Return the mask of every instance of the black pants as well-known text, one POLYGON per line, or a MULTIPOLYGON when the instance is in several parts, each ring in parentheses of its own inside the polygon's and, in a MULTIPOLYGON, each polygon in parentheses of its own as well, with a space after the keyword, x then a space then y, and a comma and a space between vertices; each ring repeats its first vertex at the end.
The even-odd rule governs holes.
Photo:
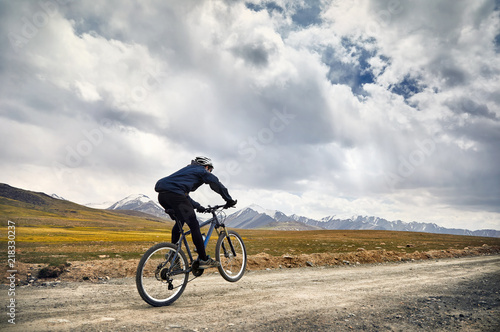
POLYGON ((161 206, 166 210, 173 210, 175 215, 173 217, 176 222, 172 230, 172 237, 171 242, 175 244, 179 241, 182 228, 185 222, 190 227, 193 242, 196 247, 200 259, 205 260, 207 259, 204 243, 194 209, 188 198, 184 195, 168 192, 161 192, 158 196, 158 200, 161 206))

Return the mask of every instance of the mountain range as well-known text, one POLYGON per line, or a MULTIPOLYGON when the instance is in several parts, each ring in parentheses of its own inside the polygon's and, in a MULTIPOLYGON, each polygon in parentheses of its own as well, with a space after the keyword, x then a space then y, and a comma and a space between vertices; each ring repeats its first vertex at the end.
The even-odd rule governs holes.
MULTIPOLYGON (((250 206, 230 213, 231 210, 226 210, 227 215, 226 224, 230 227, 248 229, 297 230, 316 230, 320 229, 339 230, 379 230, 421 232, 444 234, 495 237, 500 237, 500 231, 491 229, 473 231, 465 229, 445 228, 433 223, 392 221, 372 216, 354 216, 350 218, 340 218, 333 216, 326 217, 319 220, 297 215, 288 215, 276 210, 268 210, 256 205, 250 206)), ((151 215, 159 217, 158 221, 169 219, 160 205, 145 195, 131 195, 115 203, 102 205, 108 207, 104 210, 113 210, 117 212, 138 215, 151 215)), ((78 205, 65 200, 61 197, 54 194, 50 196, 43 193, 36 193, 21 189, 15 188, 5 184, 0 184, 0 201, 3 197, 35 206, 48 206, 52 204, 49 200, 71 203, 75 210, 78 205)), ((200 215, 200 219, 204 219, 209 215, 200 215)), ((88 204, 89 207, 95 208, 96 204, 88 204)))
POLYGON ((337 218, 333 216, 326 217, 319 220, 308 218, 303 216, 293 215, 288 216, 279 211, 273 210, 267 210, 255 205, 252 205, 228 216, 226 220, 226 225, 237 228, 263 228, 282 223, 287 223, 292 226, 287 229, 293 229, 293 225, 301 225, 295 230, 316 229, 343 230, 382 230, 399 231, 422 232, 442 234, 464 235, 475 236, 500 237, 500 231, 496 230, 479 230, 473 231, 465 229, 458 229, 441 227, 434 223, 412 222, 404 222, 400 220, 392 221, 377 217, 371 216, 354 216, 350 218, 337 218))
MULTIPOLYGON (((340 230, 382 230, 399 231, 422 232, 442 234, 496 237, 500 237, 500 231, 496 230, 479 230, 473 231, 465 229, 445 228, 434 223, 416 222, 405 222, 400 220, 392 221, 377 217, 371 216, 355 216, 348 218, 339 218, 335 216, 329 216, 318 220, 293 214, 289 216, 280 211, 265 209, 257 205, 252 205, 230 214, 230 210, 226 210, 227 215, 226 223, 229 227, 248 229, 265 228, 277 230, 315 230, 319 229, 340 230)), ((164 210, 156 203, 148 197, 144 195, 131 195, 111 205, 108 209, 115 210, 133 210, 151 214, 159 217, 166 218, 164 210)))

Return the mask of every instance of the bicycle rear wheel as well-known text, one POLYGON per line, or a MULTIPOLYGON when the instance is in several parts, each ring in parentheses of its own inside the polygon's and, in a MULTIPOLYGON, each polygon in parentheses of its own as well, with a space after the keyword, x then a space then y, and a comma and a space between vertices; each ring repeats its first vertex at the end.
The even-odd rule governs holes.
POLYGON ((220 264, 218 270, 224 279, 231 282, 237 282, 244 274, 247 262, 247 257, 245 245, 240 235, 234 231, 228 230, 221 233, 217 241, 215 255, 220 264))
POLYGON ((183 251, 179 251, 174 262, 173 257, 178 247, 171 243, 160 243, 150 248, 144 255, 139 262, 136 274, 136 285, 139 293, 144 301, 153 306, 166 306, 171 304, 179 298, 183 292, 188 282, 189 275, 188 268, 188 261, 183 251))

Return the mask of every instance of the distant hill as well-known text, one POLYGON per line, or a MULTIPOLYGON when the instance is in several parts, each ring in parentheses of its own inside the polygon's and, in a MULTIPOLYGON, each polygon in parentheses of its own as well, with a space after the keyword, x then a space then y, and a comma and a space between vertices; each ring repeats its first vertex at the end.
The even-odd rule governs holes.
POLYGON ((23 218, 29 219, 31 224, 47 224, 65 226, 103 226, 110 225, 115 226, 121 223, 136 222, 140 222, 145 219, 153 221, 168 221, 164 218, 159 218, 155 216, 138 211, 131 211, 127 210, 117 211, 95 209, 62 199, 53 197, 41 192, 36 192, 13 187, 6 184, 0 183, 0 217, 16 219, 23 218), (132 219, 126 216, 137 217, 137 219, 132 219))
POLYGON ((0 183, 0 197, 2 197, 16 201, 25 203, 36 206, 45 206, 49 205, 55 201, 56 199, 44 193, 38 192, 34 192, 12 187, 6 184, 0 183))
POLYGON ((61 212, 66 210, 99 209, 114 210, 123 214, 127 214, 133 216, 140 216, 144 217, 149 215, 164 220, 170 220, 161 206, 145 195, 131 195, 117 202, 107 204, 84 206, 66 200, 56 194, 48 195, 42 192, 35 192, 13 187, 7 184, 0 183, 0 198, 9 199, 8 205, 21 206, 20 203, 28 204, 30 206, 22 206, 40 210, 52 210, 61 212))

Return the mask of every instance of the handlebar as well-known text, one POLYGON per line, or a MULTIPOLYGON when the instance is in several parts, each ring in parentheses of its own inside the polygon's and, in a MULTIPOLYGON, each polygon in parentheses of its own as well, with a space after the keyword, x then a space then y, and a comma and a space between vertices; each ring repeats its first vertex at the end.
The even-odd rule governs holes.
POLYGON ((213 206, 209 206, 206 208, 206 212, 213 212, 217 210, 225 207, 225 205, 217 205, 213 206))
MULTIPOLYGON (((226 204, 222 205, 208 206, 205 211, 207 213, 212 213, 220 209, 226 209, 231 208, 225 205, 228 205, 226 204)), ((234 205, 231 207, 235 207, 234 205)))

